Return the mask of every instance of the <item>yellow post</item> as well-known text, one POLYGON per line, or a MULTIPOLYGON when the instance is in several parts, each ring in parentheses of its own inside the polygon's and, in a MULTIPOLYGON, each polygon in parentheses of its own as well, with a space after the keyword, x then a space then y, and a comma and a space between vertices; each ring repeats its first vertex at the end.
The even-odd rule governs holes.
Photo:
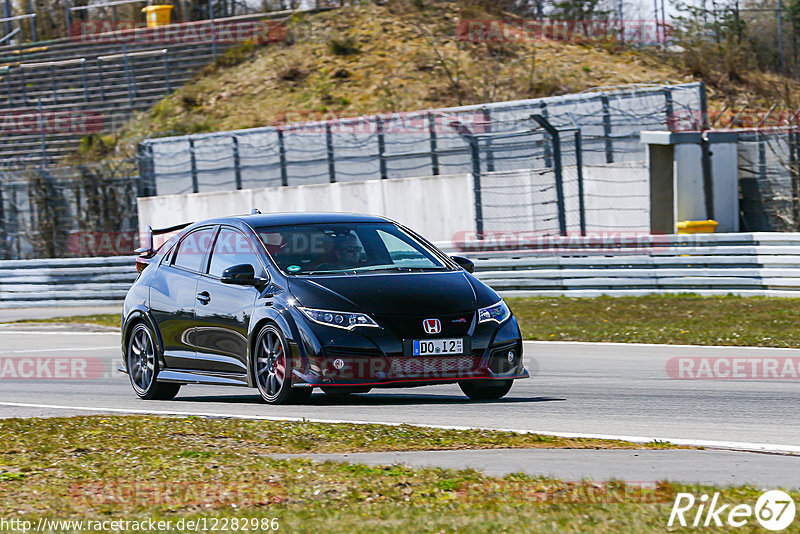
POLYGON ((718 222, 711 220, 707 220, 703 221, 681 221, 677 223, 677 234, 713 233, 718 225, 718 222))
POLYGON ((145 7, 141 10, 146 13, 147 27, 151 28, 168 25, 171 23, 171 11, 174 7, 171 5, 154 5, 145 7))

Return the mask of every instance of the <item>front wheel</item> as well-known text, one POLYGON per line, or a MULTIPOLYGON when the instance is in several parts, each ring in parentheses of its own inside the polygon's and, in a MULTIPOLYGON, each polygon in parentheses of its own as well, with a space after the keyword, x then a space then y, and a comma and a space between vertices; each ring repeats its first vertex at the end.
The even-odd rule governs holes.
POLYGON ((133 390, 139 398, 146 400, 169 400, 175 397, 180 390, 181 384, 165 383, 160 383, 156 381, 159 371, 159 365, 153 333, 145 323, 139 323, 133 329, 130 334, 126 352, 126 366, 133 390))
POLYGON ((514 380, 506 380, 504 381, 497 381, 489 383, 478 381, 469 381, 459 382, 459 386, 464 394, 469 398, 475 400, 496 400, 502 398, 508 393, 512 386, 514 380))
POLYGON ((258 335, 253 352, 255 383, 264 401, 270 404, 282 404, 299 403, 309 400, 313 388, 291 388, 292 361, 291 353, 284 335, 275 325, 269 324, 261 329, 258 335))

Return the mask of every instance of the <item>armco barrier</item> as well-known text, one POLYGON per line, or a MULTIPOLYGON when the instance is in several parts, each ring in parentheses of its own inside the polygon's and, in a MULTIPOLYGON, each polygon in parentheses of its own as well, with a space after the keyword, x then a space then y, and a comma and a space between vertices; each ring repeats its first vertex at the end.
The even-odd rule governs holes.
POLYGON ((706 295, 738 294, 800 297, 800 233, 753 233, 686 235, 627 235, 551 237, 533 236, 524 238, 508 233, 491 236, 489 241, 463 241, 442 246, 448 253, 465 255, 475 261, 477 277, 505 296, 561 295, 583 297, 604 295, 617 296, 656 293, 692 293, 706 295))
POLYGON ((47 306, 82 306, 119 304, 123 300, 128 289, 136 278, 135 256, 119 256, 116 257, 19 260, 0 261, 0 308, 47 306))
MULTIPOLYGON (((691 293, 707 295, 737 294, 800 297, 800 233, 758 233, 650 236, 646 235, 570 236, 526 236, 507 233, 493 236, 487 241, 464 240, 454 243, 438 243, 447 253, 465 255, 475 262, 477 276, 505 296, 565 295, 582 297, 602 295, 620 296, 653 293, 691 293)), ((136 276, 134 256, 98 258, 0 261, 0 308, 35 306, 103 305, 120 303, 136 276)))

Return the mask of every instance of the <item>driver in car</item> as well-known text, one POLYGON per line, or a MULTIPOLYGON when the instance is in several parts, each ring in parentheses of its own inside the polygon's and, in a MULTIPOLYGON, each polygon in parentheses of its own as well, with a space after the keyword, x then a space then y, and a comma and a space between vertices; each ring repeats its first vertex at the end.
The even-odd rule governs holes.
POLYGON ((327 253, 321 257, 314 270, 334 270, 355 268, 361 264, 361 254, 363 250, 355 234, 351 233, 346 236, 334 238, 333 248, 327 253))
POLYGON ((351 233, 346 237, 341 239, 337 239, 334 248, 332 252, 339 267, 344 269, 356 267, 361 263, 361 254, 363 250, 356 236, 351 233))

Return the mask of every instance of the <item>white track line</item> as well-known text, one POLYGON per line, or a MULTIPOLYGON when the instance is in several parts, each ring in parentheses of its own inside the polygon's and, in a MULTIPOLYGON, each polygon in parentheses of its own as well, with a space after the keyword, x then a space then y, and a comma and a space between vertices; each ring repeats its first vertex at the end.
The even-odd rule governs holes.
POLYGON ((627 441, 637 443, 647 443, 655 441, 666 442, 677 445, 741 451, 790 454, 800 454, 800 446, 758 443, 686 439, 682 438, 652 437, 561 432, 542 430, 513 429, 470 426, 460 426, 372 421, 322 419, 301 417, 248 415, 204 412, 190 412, 175 410, 152 410, 37 404, 6 402, 0 402, 0 406, 114 413, 144 415, 177 416, 190 416, 214 418, 225 418, 249 420, 281 421, 350 424, 399 426, 404 424, 417 427, 453 430, 480 430, 547 435, 566 438, 583 438, 627 441))
POLYGON ((61 335, 84 336, 110 335, 119 336, 121 332, 117 331, 97 331, 87 332, 65 331, 56 331, 52 330, 46 331, 22 330, 5 330, 0 327, 0 335, 5 334, 11 334, 18 335, 22 334, 39 335, 61 335))
POLYGON ((120 349, 119 345, 115 345, 113 346, 85 347, 68 348, 38 349, 27 349, 4 351, 6 350, 0 350, 0 356, 16 354, 31 353, 56 352, 77 351, 86 351, 103 350, 120 349))
POLYGON ((668 349, 677 348, 686 349, 688 348, 701 350, 720 351, 791 351, 800 353, 800 348, 778 347, 742 346, 706 345, 657 344, 647 343, 638 343, 634 342, 628 343, 600 342, 562 341, 532 341, 526 340, 523 344, 530 345, 548 346, 559 345, 582 347, 600 346, 633 348, 640 347, 651 347, 668 349))

